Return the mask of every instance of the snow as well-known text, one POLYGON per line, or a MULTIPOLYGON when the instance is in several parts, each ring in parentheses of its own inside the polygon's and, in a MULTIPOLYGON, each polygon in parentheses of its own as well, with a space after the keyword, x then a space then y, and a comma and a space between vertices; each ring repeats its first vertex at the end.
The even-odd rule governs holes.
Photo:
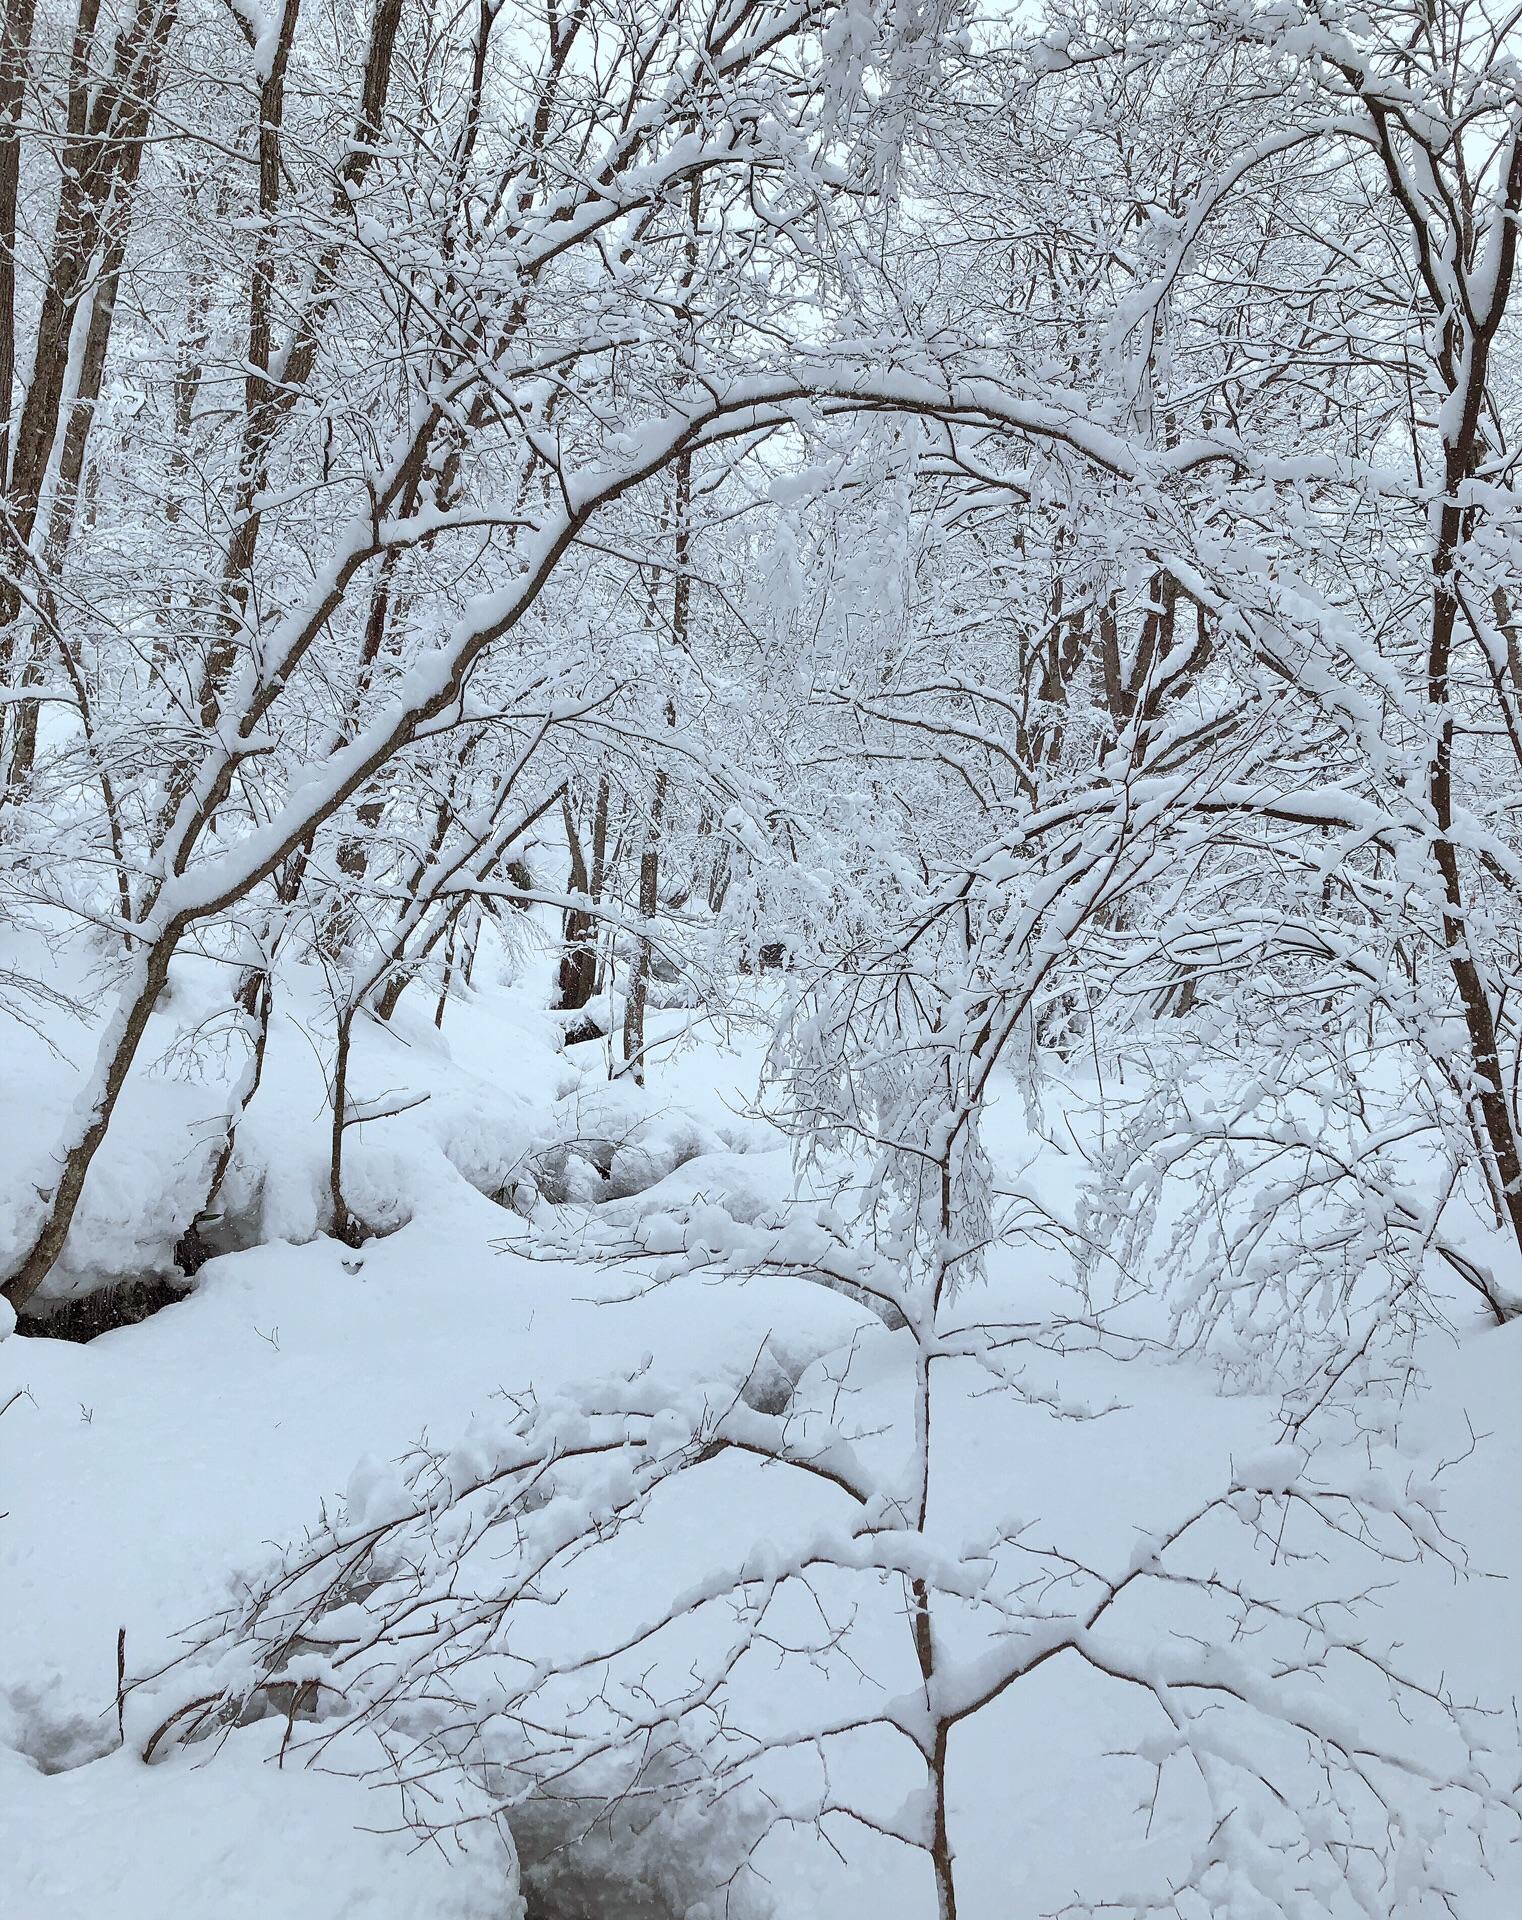
POLYGON ((1280 1444, 1246 1456, 1234 1462, 1237 1481, 1241 1486, 1265 1493, 1282 1495, 1288 1493, 1300 1478, 1305 1466, 1305 1456, 1294 1445, 1280 1444))
MULTIPOLYGON (((512 1912, 511 1851, 492 1825, 466 1824, 460 1845, 417 1847, 382 1785, 310 1767, 301 1740, 279 1765, 280 1715, 144 1764, 138 1753, 183 1695, 169 1684, 128 1694, 123 1748, 114 1729, 118 1633, 131 1677, 160 1666, 190 1627, 343 1498, 354 1529, 408 1510, 397 1461, 421 1436, 445 1451, 452 1486, 489 1472, 509 1395, 623 1391, 652 1409, 651 1458, 685 1445, 684 1385, 728 1381, 755 1405, 790 1405, 787 1422, 735 1402, 729 1433, 764 1451, 776 1442, 861 1484, 901 1471, 904 1341, 861 1305, 804 1278, 683 1271, 671 1278, 567 1255, 531 1258, 533 1227, 487 1196, 556 1138, 618 1140, 594 1214, 659 1221, 709 1207, 734 1230, 785 1193, 790 1161, 763 1125, 734 1117, 764 1051, 764 1035, 655 1047, 651 1089, 608 1088, 555 1049, 552 1027, 523 989, 495 989, 452 1008, 442 1036, 423 1020, 363 1039, 361 1089, 427 1091, 427 1102, 371 1129, 356 1176, 367 1196, 394 1195, 397 1229, 354 1253, 317 1231, 320 1189, 304 1123, 316 1091, 294 1019, 277 1032, 239 1175, 271 1239, 210 1261, 187 1300, 86 1345, 11 1337, 0 1352, 6 1516, 0 1522, 0 1852, 23 1920, 270 1912, 301 1920, 467 1920, 512 1912)), ((858 1509, 821 1481, 801 1495, 762 1461, 733 1453, 604 1549, 599 1579, 566 1589, 536 1633, 542 1662, 593 1650, 613 1622, 703 1605, 726 1558, 754 1585, 813 1559, 826 1605, 895 1568, 976 1604, 1013 1540, 1060 1551, 1126 1587, 1124 1630, 1077 1634, 1061 1612, 983 1645, 968 1637, 938 1684, 942 1711, 997 1696, 954 1732, 950 1776, 962 1911, 976 1917, 1055 1910, 1077 1886, 1111 1895, 1178 1871, 1199 1841, 1201 1809, 1185 1785, 1167 1786, 1148 1832, 1131 1818, 1152 1767, 1178 1744, 1132 1685, 1117 1692, 1098 1671, 1116 1663, 1158 1685, 1184 1655, 1156 1634, 1158 1569, 1181 1518, 1228 1495, 1272 1502, 1321 1484, 1331 1465, 1277 1438, 1274 1398, 1224 1394, 1208 1364, 1030 1348, 1015 1393, 987 1394, 971 1359, 938 1416, 945 1458, 979 1464, 941 1481, 931 1535, 916 1534, 880 1494, 858 1509)), ((1456 1579, 1437 1562, 1382 1567, 1381 1634, 1445 1673, 1456 1695, 1491 1699, 1516 1682, 1515 1581, 1522 1579, 1515 1327, 1432 1339, 1427 1388, 1382 1436, 1379 1487, 1433 1501, 1488 1577, 1456 1579), (1471 1421, 1485 1441, 1457 1466, 1471 1421)), ((889 1589, 850 1640, 862 1677, 787 1663, 736 1682, 745 1724, 771 1737, 849 1721, 859 1697, 883 1720, 878 1734, 832 1736, 831 1792, 865 1795, 883 1831, 829 1818, 827 1846, 805 1824, 774 1829, 760 1851, 775 1899, 887 1920, 921 1913, 927 1885, 891 1833, 917 1830, 922 1790, 890 1728, 924 1737, 889 1589)), ((109 1275, 150 1241, 154 1213, 120 1205, 132 1187, 130 1158, 108 1169, 85 1214, 109 1275)), ((327 1612, 285 1674, 343 1686, 343 1649, 365 1640, 371 1616, 352 1600, 327 1612)), ((1254 1852, 1243 1829, 1219 1911, 1275 1913, 1276 1853, 1254 1852)), ((1505 1920, 1522 1897, 1522 1856, 1499 1839, 1463 1920, 1505 1920)), ((990 1274, 986 1311, 1027 1318, 1050 1282, 1025 1254, 990 1274)), ((767 1762, 780 1805, 822 1805, 815 1762, 786 1748, 767 1762)), ((1028 1167, 1034 1148, 1012 1088, 991 1114, 990 1140, 1006 1165, 1028 1167)), ((619 1468, 595 1496, 610 1515, 635 1485, 619 1468)), ((1333 1699, 1307 1695, 1324 1725, 1358 1726, 1333 1699)), ((1203 1536, 1192 1563, 1208 1572, 1228 1536, 1203 1536)), ((196 1080, 134 1098, 206 1099, 196 1080)), ((1210 1679, 1250 1685, 1217 1651, 1210 1679)), ((1044 1178, 1054 1202, 1069 1176, 1053 1163, 1044 1178)))
POLYGON ((183 1756, 151 1769, 122 1750, 44 1780, 21 1757, 0 1747, 0 1822, 5 1832, 5 1910, 29 1920, 82 1920, 82 1916, 178 1913, 190 1920, 263 1920, 273 1912, 303 1920, 409 1920, 424 1913, 445 1920, 515 1920, 515 1898, 500 1855, 483 1844, 445 1859, 432 1849, 416 1849, 411 1835, 376 1832, 391 1817, 378 1796, 362 1785, 305 1769, 279 1768, 247 1738, 229 1744, 211 1763, 183 1756))

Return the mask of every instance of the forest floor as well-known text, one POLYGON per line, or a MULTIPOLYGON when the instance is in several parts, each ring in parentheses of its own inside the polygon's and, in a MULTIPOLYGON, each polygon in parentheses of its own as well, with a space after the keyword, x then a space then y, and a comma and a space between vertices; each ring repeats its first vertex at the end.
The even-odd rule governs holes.
MULTIPOLYGON (((680 1194, 784 1189, 785 1143, 747 1110, 762 1056, 757 1032, 704 1030, 654 1054, 648 1095, 607 1097, 598 1045, 560 1053, 551 1021, 506 987, 451 1011, 441 1037, 422 1010, 364 1055, 365 1095, 429 1093, 424 1105, 358 1131, 352 1190, 358 1210, 404 1222, 356 1252, 315 1232, 323 1185, 316 1058, 294 1018, 276 1038, 270 1075, 245 1129, 244 1154, 263 1174, 239 1200, 265 1243, 211 1260, 184 1301, 84 1343, 24 1335, 0 1345, 0 1909, 8 1920, 341 1920, 501 1920, 513 1907, 496 1852, 417 1846, 372 1785, 275 1759, 270 1722, 146 1766, 131 1712, 118 1739, 117 1660, 144 1674, 224 1597, 230 1573, 301 1533, 366 1458, 389 1460, 422 1436, 447 1442, 510 1394, 653 1366, 660 1377, 739 1381, 767 1350, 793 1374, 851 1350, 850 1390, 863 1432, 888 1426, 897 1337, 856 1303, 801 1278, 673 1278, 577 1259, 525 1257, 522 1219, 487 1195, 557 1136, 625 1134, 612 1172, 632 1189, 641 1154, 651 1207, 680 1194)), ((953 1411, 941 1520, 963 1531, 1011 1512, 1092 1565, 1124 1564, 1139 1533, 1159 1533, 1276 1432, 1277 1394, 1227 1390, 1211 1363, 1130 1349, 1053 1359, 1046 1404, 968 1392, 953 1411)), ((1147 1714, 1070 1660, 1054 1660, 959 1735, 950 1775, 962 1920, 1031 1920, 1189 1844, 1186 1793, 1144 1815, 1151 1774, 1137 1763, 1147 1714)), ((1506 1711, 1522 1687, 1522 1323, 1496 1332, 1454 1302, 1450 1326, 1427 1333, 1394 1444, 1413 1473, 1460 1461, 1443 1475, 1445 1528, 1469 1551, 1467 1575, 1433 1562, 1383 1567, 1378 1625, 1418 1667, 1506 1711)), ((98 1247, 104 1275, 131 1273, 212 1101, 202 1080, 161 1061, 117 1126, 75 1244, 98 1247)), ((927 1868, 862 1829, 829 1844, 793 1827, 768 1838, 757 1861, 786 1920, 913 1920, 934 1909, 927 1868)), ((760 1477, 688 1490, 660 1520, 644 1576, 700 1558, 717 1532, 757 1538, 792 1524, 760 1477)), ((12 1085, 8 1139, 14 1210, 70 1079, 40 1043, 12 1085)), ((1071 1197, 1061 1151, 1033 1139, 1010 1093, 989 1130, 998 1165, 1045 1181, 1054 1207, 1071 1197)), ((1515 1920, 1522 1911, 1522 1846, 1501 1843, 1459 1893, 1455 1920, 1515 1920)), ((990 1314, 1040 1313, 1059 1279, 1050 1252, 1002 1251, 986 1284, 990 1314)), ((193 967, 178 988, 180 1022, 200 989, 193 967)), ((659 1911, 634 1891, 616 1920, 659 1911)), ((855 1763, 865 1784, 882 1761, 865 1750, 855 1763)), ((785 1720, 787 1698, 757 1703, 785 1720)))

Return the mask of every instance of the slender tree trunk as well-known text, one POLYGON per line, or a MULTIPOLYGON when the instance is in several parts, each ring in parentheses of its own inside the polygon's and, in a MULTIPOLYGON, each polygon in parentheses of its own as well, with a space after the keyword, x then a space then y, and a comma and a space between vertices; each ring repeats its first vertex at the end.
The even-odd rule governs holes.
POLYGON ((451 921, 446 944, 440 988, 434 1015, 434 1024, 437 1030, 442 1030, 447 1001, 453 979, 458 929, 458 918, 451 921))
POLYGON ((622 1035, 622 1070, 640 1086, 645 1085, 645 1021, 654 944, 648 929, 658 911, 659 899, 660 837, 668 778, 664 768, 657 772, 649 822, 640 860, 638 906, 644 927, 638 939, 627 990, 622 1035))
POLYGON ((21 151, 20 119, 25 93, 35 14, 35 0, 7 0, 0 38, 0 488, 8 481, 16 368, 16 251, 21 151))
POLYGON ((937 1900, 937 1920, 956 1920, 957 1910, 954 1870, 954 1853, 950 1839, 947 1797, 947 1766, 950 1729, 943 1721, 936 1724, 930 1765, 933 1802, 932 1812, 931 1859, 934 1872, 937 1900))
MULTIPOLYGON (((1453 834, 1452 768, 1454 723, 1450 692, 1451 660, 1458 608, 1452 573, 1463 528, 1463 513, 1455 498, 1465 475, 1450 473, 1449 496, 1441 511, 1434 569, 1434 596, 1428 660, 1428 703, 1436 734, 1429 761, 1429 802, 1435 828, 1433 851, 1443 890, 1443 938, 1465 1025, 1477 1088, 1479 1115, 1514 1244, 1522 1260, 1522 1155, 1502 1073, 1496 1017, 1484 976, 1475 958, 1470 933, 1470 915, 1453 834)), ((1498 1322, 1509 1315, 1492 1303, 1498 1322)))
POLYGON ((18 1312, 40 1287, 62 1251, 80 1199, 88 1169, 106 1133, 109 1121, 152 1013, 169 976, 170 963, 184 927, 175 921, 133 960, 128 986, 120 1001, 118 1013, 102 1037, 88 1099, 87 1118, 62 1158, 54 1188, 44 1196, 45 1216, 23 1262, 0 1289, 18 1312))
MULTIPOLYGON (((569 908, 563 916, 562 949, 558 967, 556 1008, 562 1011, 581 1011, 590 1001, 596 989, 598 966, 596 939, 597 923, 594 914, 582 908, 569 908)), ((591 877, 568 794, 561 806, 567 841, 570 891, 591 897, 591 877)))
POLYGON ((232 1163, 238 1129, 260 1087, 267 1052, 273 1001, 273 984, 268 970, 249 973, 236 998, 240 1011, 253 1030, 250 1065, 230 1105, 221 1146, 209 1177, 205 1201, 175 1247, 176 1264, 188 1275, 194 1274, 211 1254, 200 1229, 214 1219, 221 1190, 232 1163))
POLYGON ((221 628, 207 659, 200 699, 202 725, 209 729, 216 725, 222 687, 231 670, 251 587, 251 572, 262 520, 257 502, 268 486, 269 454, 281 412, 280 389, 271 379, 278 218, 281 188, 286 76, 301 0, 283 0, 275 44, 259 89, 256 137, 257 173, 257 229, 249 291, 242 427, 233 512, 233 529, 224 560, 221 628))
POLYGON ((333 1236, 350 1247, 359 1247, 363 1238, 363 1226, 349 1211, 343 1192, 343 1159, 346 1127, 347 1087, 353 1024, 357 1009, 353 1004, 343 1010, 338 1021, 333 1071, 330 1134, 329 1186, 333 1236))

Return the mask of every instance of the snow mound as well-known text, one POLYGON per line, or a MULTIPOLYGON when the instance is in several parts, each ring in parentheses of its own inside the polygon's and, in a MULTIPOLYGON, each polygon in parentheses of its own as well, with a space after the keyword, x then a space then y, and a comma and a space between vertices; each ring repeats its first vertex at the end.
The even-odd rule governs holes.
POLYGON ((449 1853, 413 1846, 413 1835, 362 1830, 387 1827, 394 1813, 362 1783, 286 1764, 282 1770, 250 1735, 230 1741, 209 1765, 185 1758, 151 1769, 125 1751, 47 1780, 18 1755, 0 1748, 0 1827, 26 1847, 5 1846, 6 1911, 21 1920, 160 1920, 166 1913, 187 1920, 394 1920, 523 1920, 512 1861, 494 1828, 479 1827, 449 1853))

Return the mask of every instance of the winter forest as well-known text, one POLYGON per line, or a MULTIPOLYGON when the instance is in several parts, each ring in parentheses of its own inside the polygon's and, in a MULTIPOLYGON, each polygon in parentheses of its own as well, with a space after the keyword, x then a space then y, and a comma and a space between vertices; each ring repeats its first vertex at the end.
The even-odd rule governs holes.
POLYGON ((0 135, 0 1914, 29 1920, 1519 1920, 1522 1891, 1522 4, 1497 0, 297 0, 2 0, 0 135))

